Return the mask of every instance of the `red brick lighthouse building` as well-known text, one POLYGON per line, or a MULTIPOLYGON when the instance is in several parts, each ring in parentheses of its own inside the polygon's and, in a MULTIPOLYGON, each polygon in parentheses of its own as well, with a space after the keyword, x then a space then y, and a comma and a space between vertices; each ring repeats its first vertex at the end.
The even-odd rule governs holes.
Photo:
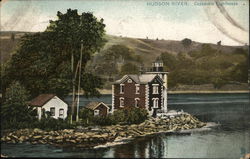
POLYGON ((147 109, 149 115, 155 116, 158 111, 161 110, 161 112, 167 112, 167 76, 168 72, 164 72, 163 66, 163 62, 159 59, 152 63, 152 68, 148 71, 144 72, 143 74, 139 74, 125 75, 120 79, 114 82, 112 86, 112 112, 118 109, 122 109, 126 107, 135 107, 147 109))

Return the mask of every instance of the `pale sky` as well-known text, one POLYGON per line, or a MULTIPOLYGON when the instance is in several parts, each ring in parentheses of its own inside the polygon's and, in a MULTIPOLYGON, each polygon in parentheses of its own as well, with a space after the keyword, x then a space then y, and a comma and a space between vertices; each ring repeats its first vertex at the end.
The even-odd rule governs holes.
POLYGON ((98 19, 103 18, 106 25, 106 32, 108 34, 127 37, 157 39, 174 40, 181 40, 188 37, 194 41, 208 43, 215 43, 221 40, 223 45, 244 45, 245 43, 249 44, 249 0, 230 0, 222 1, 229 3, 223 5, 223 8, 216 7, 215 2, 211 0, 205 1, 213 4, 201 5, 204 0, 200 1, 199 0, 193 1, 192 0, 186 1, 186 5, 177 5, 181 1, 169 0, 158 1, 154 0, 125 0, 90 0, 18 0, 6 0, 1 2, 1 31, 27 31, 31 32, 44 31, 48 25, 50 20, 55 20, 56 18, 57 11, 65 13, 68 8, 77 9, 79 13, 91 11, 98 19))

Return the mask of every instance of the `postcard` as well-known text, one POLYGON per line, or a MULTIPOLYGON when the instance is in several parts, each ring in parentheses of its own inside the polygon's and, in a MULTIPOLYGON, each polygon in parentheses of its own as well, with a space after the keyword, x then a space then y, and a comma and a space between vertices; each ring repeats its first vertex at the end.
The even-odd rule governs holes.
POLYGON ((84 158, 227 158, 250 159, 250 152, 249 61, 249 0, 88 0, 1 0, 1 28, 0 32, 1 54, 1 157, 84 158))

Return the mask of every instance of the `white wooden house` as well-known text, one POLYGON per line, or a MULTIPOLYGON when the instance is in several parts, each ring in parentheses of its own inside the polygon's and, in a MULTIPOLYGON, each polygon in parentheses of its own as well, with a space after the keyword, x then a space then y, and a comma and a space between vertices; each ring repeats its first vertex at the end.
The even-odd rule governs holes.
POLYGON ((37 115, 39 120, 41 119, 43 110, 44 108, 44 112, 50 112, 51 116, 52 117, 56 119, 61 118, 61 119, 65 119, 67 117, 68 105, 67 103, 66 103, 54 94, 41 94, 29 102, 29 105, 37 109, 37 115))

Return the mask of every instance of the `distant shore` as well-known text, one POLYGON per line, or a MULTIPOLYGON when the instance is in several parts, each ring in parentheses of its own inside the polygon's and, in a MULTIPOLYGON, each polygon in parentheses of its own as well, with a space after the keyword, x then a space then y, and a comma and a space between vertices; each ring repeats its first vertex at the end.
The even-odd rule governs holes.
POLYGON ((249 90, 239 90, 225 91, 219 90, 215 91, 211 90, 189 90, 191 91, 186 90, 184 91, 168 91, 169 94, 194 94, 192 93, 196 94, 194 93, 200 94, 198 93, 203 94, 207 94, 212 93, 210 94, 215 93, 249 93, 249 90))
MULTIPOLYGON (((249 90, 176 90, 174 91, 168 91, 168 94, 208 94, 212 93, 210 94, 215 93, 249 93, 249 90)), ((99 91, 101 92, 99 93, 104 94, 112 94, 112 90, 104 89, 99 91)))

